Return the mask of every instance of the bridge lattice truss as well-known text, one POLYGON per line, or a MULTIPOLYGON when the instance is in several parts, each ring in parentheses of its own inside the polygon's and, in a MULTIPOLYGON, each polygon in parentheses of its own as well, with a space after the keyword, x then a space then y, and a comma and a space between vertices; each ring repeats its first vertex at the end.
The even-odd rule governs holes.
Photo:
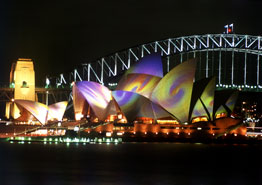
MULTIPOLYGON (((211 71, 210 54, 212 52, 218 52, 217 66, 213 66, 217 72, 216 71, 217 81, 217 86, 224 87, 225 83, 223 85, 223 79, 225 75, 223 75, 223 52, 232 52, 227 69, 231 74, 225 78, 230 78, 230 82, 226 83, 228 87, 249 87, 254 85, 254 88, 262 88, 261 60, 262 52, 262 40, 260 36, 241 35, 233 34, 207 34, 205 35, 200 35, 186 36, 157 41, 141 45, 124 50, 115 53, 101 58, 93 62, 81 64, 81 67, 76 68, 70 74, 61 74, 57 77, 47 78, 51 84, 58 86, 64 86, 69 85, 74 81, 80 81, 85 80, 92 81, 96 81, 107 86, 110 78, 121 74, 139 59, 148 54, 155 52, 160 52, 166 63, 162 65, 165 67, 164 71, 168 72, 173 65, 170 57, 176 55, 180 56, 180 62, 183 62, 186 54, 191 53, 195 58, 198 52, 204 52, 206 62, 202 63, 202 76, 207 77, 214 75, 211 71), (255 70, 252 71, 252 75, 256 74, 255 84, 249 84, 248 78, 249 78, 248 66, 251 61, 247 59, 250 55, 255 56, 255 70), (236 53, 242 53, 243 57, 243 68, 239 69, 243 72, 240 77, 236 70, 237 64, 234 58, 236 53), (236 85, 236 78, 239 78, 243 78, 240 84, 236 85)), ((251 63, 254 67, 254 62, 251 63)))

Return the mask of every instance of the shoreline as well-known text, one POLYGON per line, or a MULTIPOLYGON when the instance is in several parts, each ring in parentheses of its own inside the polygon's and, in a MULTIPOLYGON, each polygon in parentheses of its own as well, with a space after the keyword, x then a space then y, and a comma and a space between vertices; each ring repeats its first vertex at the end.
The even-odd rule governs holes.
POLYGON ((0 138, 0 142, 3 143, 16 143, 14 142, 20 143, 18 142, 27 143, 45 143, 43 144, 49 143, 62 144, 66 143, 66 144, 70 143, 89 144, 116 143, 114 144, 125 143, 190 143, 195 144, 199 143, 204 144, 262 144, 262 140, 257 139, 253 138, 240 139, 234 138, 235 139, 229 138, 218 138, 214 139, 200 138, 181 138, 153 137, 155 138, 147 137, 78 137, 56 136, 51 136, 43 137, 45 136, 40 136, 38 137, 18 137, 0 138))

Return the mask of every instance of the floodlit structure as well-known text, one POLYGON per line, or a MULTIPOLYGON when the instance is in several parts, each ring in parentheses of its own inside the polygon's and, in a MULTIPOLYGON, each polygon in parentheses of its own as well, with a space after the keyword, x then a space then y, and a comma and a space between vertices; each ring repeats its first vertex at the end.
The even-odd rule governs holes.
POLYGON ((168 73, 164 76, 158 84, 153 91, 151 99, 154 102, 162 106, 174 116, 177 118, 179 122, 183 123, 188 121, 190 102, 192 94, 193 83, 195 74, 196 60, 191 60, 181 64, 174 68, 168 73))
MULTIPOLYGON (((15 89, 14 90, 14 99, 19 99, 35 101, 36 100, 35 91, 35 78, 34 65, 32 60, 31 59, 23 58, 19 58, 16 63, 13 63, 11 68, 10 77, 10 87, 15 89)), ((8 118, 12 117, 15 119, 19 117, 20 116, 19 111, 19 110, 16 105, 12 106, 11 107, 11 102, 7 102, 6 117, 8 118)))
POLYGON ((20 116, 16 119, 17 121, 28 122, 34 122, 32 121, 38 122, 43 125, 44 125, 49 121, 62 121, 63 116, 68 102, 66 101, 60 102, 47 106, 44 104, 38 102, 27 100, 14 100, 15 105, 16 104, 20 111, 20 116))
MULTIPOLYGON (((35 84, 35 74, 33 61, 31 59, 23 58, 19 58, 16 62, 12 64, 10 75, 10 87, 12 93, 14 94, 7 98, 10 100, 6 104, 6 118, 11 118, 18 122, 22 124, 27 124, 36 123, 44 125, 48 122, 53 121, 62 121, 68 102, 66 101, 59 102, 48 106, 48 94, 49 92, 45 89, 38 88, 36 91, 35 84), (41 89, 40 91, 44 93, 46 105, 38 102, 37 90, 39 92, 39 89, 41 89)), ((57 99, 54 100, 57 102, 57 99)))
POLYGON ((116 90, 118 91, 112 91, 112 95, 120 108, 121 112, 122 113, 123 113, 126 118, 128 122, 132 122, 136 120, 138 118, 150 118, 148 119, 156 120, 160 118, 170 117, 171 115, 164 109, 159 105, 153 102, 149 99, 139 94, 134 92, 116 90))
POLYGON ((215 79, 214 77, 212 78, 206 78, 201 80, 194 83, 193 88, 192 94, 193 94, 191 101, 190 109, 189 114, 191 119, 192 119, 196 117, 206 117, 209 121, 213 121, 213 115, 214 99, 215 79))
POLYGON ((59 102, 49 105, 48 108, 48 116, 47 120, 50 121, 62 121, 66 108, 68 104, 68 102, 66 101, 61 101, 63 102, 59 102))
MULTIPOLYGON (((195 82, 196 59, 191 59, 178 65, 165 75, 163 75, 162 62, 160 54, 154 53, 143 58, 139 61, 127 71, 119 82, 115 90, 111 92, 108 88, 96 82, 84 81, 75 83, 73 87, 73 97, 76 120, 87 117, 94 117, 99 121, 104 122, 109 120, 115 123, 124 123, 135 124, 133 132, 145 132, 157 130, 156 133, 161 132, 161 125, 168 125, 165 129, 167 133, 174 128, 174 124, 178 129, 182 126, 195 124, 204 122, 208 125, 216 125, 217 118, 228 117, 231 115, 237 98, 237 92, 231 92, 224 95, 220 92, 215 92, 215 78, 206 78, 195 82), (108 119, 112 117, 115 119, 108 119)), ((235 124, 238 121, 227 121, 227 123, 235 124)))
POLYGON ((95 82, 79 82, 76 84, 74 84, 73 89, 73 94, 74 98, 73 99, 74 103, 75 115, 76 120, 79 120, 85 116, 89 114, 90 109, 86 109, 86 104, 88 104, 92 110, 99 120, 105 120, 107 115, 108 106, 112 104, 109 104, 112 99, 111 92, 108 88, 99 84, 95 82))

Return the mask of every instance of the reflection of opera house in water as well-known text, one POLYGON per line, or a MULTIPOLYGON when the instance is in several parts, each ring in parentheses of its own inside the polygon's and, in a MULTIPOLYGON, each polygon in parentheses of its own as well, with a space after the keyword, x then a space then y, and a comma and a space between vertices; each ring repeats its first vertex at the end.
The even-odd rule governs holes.
MULTIPOLYGON (((240 120, 232 118, 232 113, 237 97, 237 92, 232 91, 224 92, 215 91, 215 78, 208 78, 198 81, 194 81, 196 66, 196 62, 194 59, 182 63, 174 68, 164 76, 163 73, 161 56, 157 53, 146 56, 128 70, 126 72, 118 84, 115 90, 111 91, 106 87, 96 82, 86 81, 76 82, 73 86, 73 100, 75 116, 75 120, 87 120, 90 122, 98 124, 102 122, 107 123, 92 129, 86 129, 85 132, 109 133, 121 135, 143 136, 156 135, 171 135, 191 137, 200 133, 211 136, 217 136, 223 134, 245 135, 246 130, 242 125, 240 120)), ((27 117, 31 114, 43 124, 52 119, 61 120, 67 103, 59 103, 50 108, 36 103, 34 105, 28 101, 16 100, 15 102, 21 110, 26 109, 27 117), (45 114, 38 114, 43 111, 45 114)))

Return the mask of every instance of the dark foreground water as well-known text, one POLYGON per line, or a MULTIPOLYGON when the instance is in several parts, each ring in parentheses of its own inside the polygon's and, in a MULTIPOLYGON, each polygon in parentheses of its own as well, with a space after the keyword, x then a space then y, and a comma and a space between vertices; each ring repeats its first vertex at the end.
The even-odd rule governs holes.
POLYGON ((68 146, 65 144, 44 144, 40 143, 24 144, 17 144, 0 143, 0 185, 10 184, 15 185, 74 185, 83 185, 88 184, 97 185, 99 184, 104 185, 121 184, 134 185, 138 184, 145 185, 182 185, 186 184, 191 185, 257 185, 262 184, 262 165, 261 161, 262 153, 262 145, 202 144, 159 143, 127 143, 115 145, 113 144, 93 144, 81 145, 71 144, 68 146))

